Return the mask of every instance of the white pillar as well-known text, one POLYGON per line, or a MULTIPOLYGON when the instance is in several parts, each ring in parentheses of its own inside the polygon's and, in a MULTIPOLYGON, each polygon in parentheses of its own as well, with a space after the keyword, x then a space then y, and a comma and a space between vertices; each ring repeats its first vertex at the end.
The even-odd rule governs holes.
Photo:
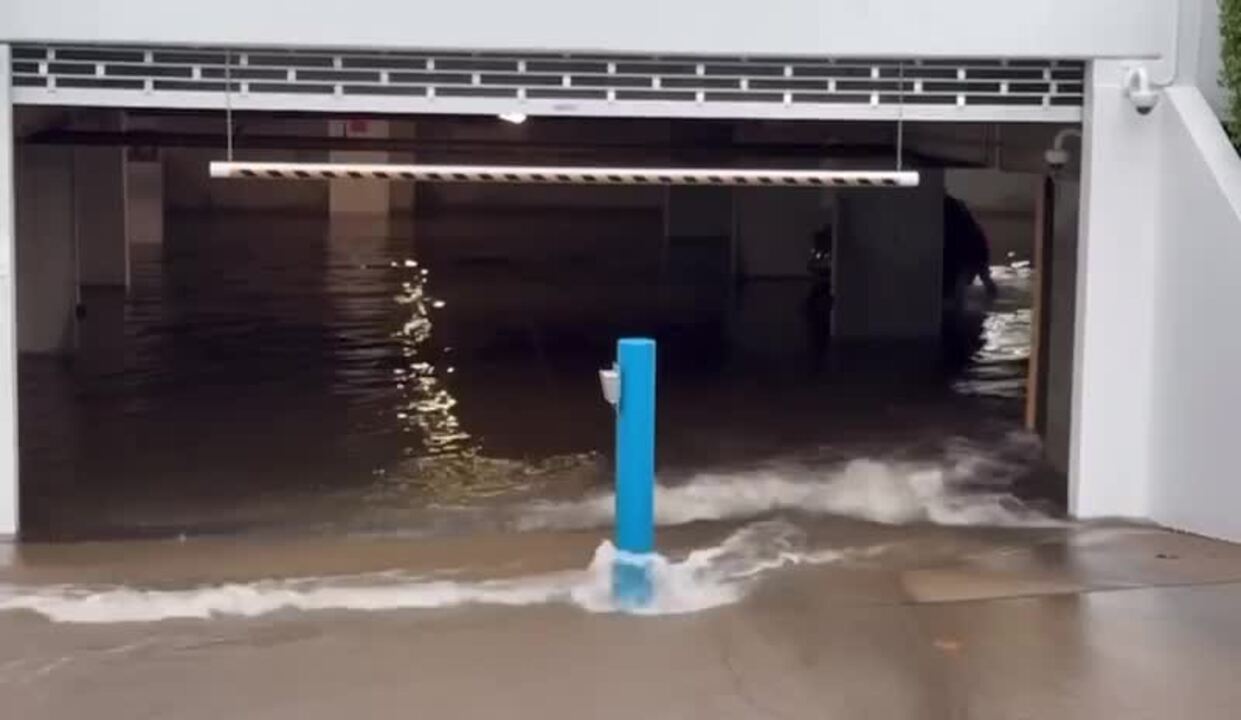
POLYGON ((1151 435, 1153 323, 1155 290, 1160 126, 1166 103, 1161 103, 1150 115, 1140 116, 1123 93, 1124 64, 1118 61, 1095 61, 1089 71, 1083 147, 1082 201, 1077 272, 1077 295, 1069 495, 1070 512, 1079 517, 1122 516, 1147 518, 1151 435))
POLYGON ((125 223, 128 236, 128 243, 132 245, 163 245, 165 229, 164 172, 162 160, 157 155, 145 158, 128 157, 124 164, 125 223))
POLYGON ((18 530, 18 492, 16 352, 16 325, 14 277, 15 253, 13 130, 11 92, 10 46, 0 43, 0 539, 14 537, 18 530))
POLYGON ((129 270, 126 219, 125 174, 124 150, 120 148, 102 147, 81 147, 74 150, 74 166, 76 225, 80 279, 84 286, 127 287, 129 283, 129 270))
POLYGON ((941 334, 944 172, 923 169, 920 187, 907 189, 861 189, 840 191, 833 268, 834 303, 832 331, 834 337, 861 339, 935 339, 941 334))
POLYGON ((74 232, 73 149, 58 146, 18 145, 16 149, 16 247, 17 329, 18 347, 21 352, 48 354, 71 353, 76 347, 76 308, 78 301, 78 275, 74 232))

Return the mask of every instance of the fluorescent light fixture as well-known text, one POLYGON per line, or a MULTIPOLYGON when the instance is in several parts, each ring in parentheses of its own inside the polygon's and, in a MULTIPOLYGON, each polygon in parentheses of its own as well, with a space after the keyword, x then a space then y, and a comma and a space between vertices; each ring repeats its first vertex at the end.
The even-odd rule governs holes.
POLYGON ((507 112, 496 116, 500 119, 512 124, 520 125, 527 120, 527 116, 525 113, 517 112, 507 112))
POLYGON ((628 185, 703 185, 789 187, 870 187, 879 188, 916 187, 921 182, 918 171, 889 171, 740 169, 736 168, 702 169, 655 167, 464 165, 240 162, 214 161, 210 163, 209 171, 212 178, 276 179, 303 180, 352 179, 400 181, 476 183, 628 185))

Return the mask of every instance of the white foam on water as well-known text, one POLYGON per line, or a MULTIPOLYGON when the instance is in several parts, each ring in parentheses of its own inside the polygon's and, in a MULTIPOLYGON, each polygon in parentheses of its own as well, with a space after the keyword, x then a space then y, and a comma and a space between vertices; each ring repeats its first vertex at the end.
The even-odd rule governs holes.
POLYGON ((546 602, 559 591, 555 584, 546 580, 525 585, 517 583, 486 583, 464 584, 447 581, 393 583, 368 586, 355 584, 336 586, 329 579, 318 582, 263 581, 252 583, 237 583, 181 590, 151 590, 122 587, 100 589, 65 586, 38 588, 10 588, 0 591, 0 611, 31 610, 57 622, 90 623, 147 622, 170 619, 205 619, 217 616, 253 617, 283 610, 357 610, 422 609, 473 603, 500 605, 520 605, 546 602))
POLYGON ((800 530, 785 521, 766 521, 752 524, 734 533, 717 546, 692 551, 679 561, 673 562, 657 554, 638 559, 649 566, 654 590, 653 602, 642 608, 618 608, 611 595, 611 569, 617 557, 624 557, 610 542, 604 541, 596 551, 585 581, 572 589, 572 600, 576 605, 593 612, 615 612, 619 610, 641 615, 664 615, 696 612, 738 602, 762 575, 786 566, 830 563, 850 557, 872 554, 876 547, 863 550, 825 550, 811 551, 804 548, 804 537, 800 530))
MULTIPOLYGON (((764 573, 789 565, 828 563, 851 556, 849 551, 805 549, 804 533, 785 521, 766 521, 745 526, 714 547, 692 551, 678 561, 649 555, 654 592, 652 604, 635 611, 617 606, 611 598, 611 572, 619 552, 606 541, 596 551, 588 569, 512 579, 471 582, 417 579, 391 573, 343 578, 317 578, 236 583, 179 590, 158 590, 122 587, 103 588, 62 585, 33 588, 0 585, 0 611, 33 611, 55 622, 76 623, 152 622, 173 619, 207 619, 217 617, 253 617, 286 610, 317 611, 329 610, 370 611, 433 609, 466 605, 521 606, 554 603, 572 604, 591 612, 635 612, 652 615, 696 612, 737 602, 764 573)), ((855 554, 874 553, 871 548, 855 554)))
MULTIPOLYGON (((755 517, 781 510, 814 515, 839 515, 887 524, 926 522, 945 525, 1022 526, 1054 526, 1063 524, 1027 507, 1009 493, 964 489, 966 484, 976 481, 980 467, 991 461, 964 452, 949 464, 938 465, 859 459, 831 471, 792 466, 730 473, 699 474, 682 484, 655 488, 655 518, 658 525, 677 525, 691 522, 755 517)), ((565 502, 536 501, 523 506, 513 522, 518 530, 564 530, 602 527, 613 523, 615 498, 612 493, 603 493, 581 500, 565 502)))

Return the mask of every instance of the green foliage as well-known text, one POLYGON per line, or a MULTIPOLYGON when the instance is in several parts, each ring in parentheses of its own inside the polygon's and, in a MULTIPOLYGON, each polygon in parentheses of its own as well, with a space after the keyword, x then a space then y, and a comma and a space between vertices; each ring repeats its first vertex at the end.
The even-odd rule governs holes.
POLYGON ((1220 0, 1220 20, 1223 68, 1222 82, 1228 93, 1230 108, 1227 124, 1234 141, 1241 142, 1241 0, 1220 0))

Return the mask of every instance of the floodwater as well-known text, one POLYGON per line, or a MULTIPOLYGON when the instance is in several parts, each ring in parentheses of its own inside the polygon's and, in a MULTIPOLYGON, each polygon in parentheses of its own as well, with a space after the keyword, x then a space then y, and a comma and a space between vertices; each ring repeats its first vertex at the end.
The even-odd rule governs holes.
MULTIPOLYGON (((774 464, 805 480, 837 474, 850 459, 946 464, 973 454, 1004 470, 978 480, 1016 482, 1020 492, 1055 498, 1054 481, 1040 480, 1036 448, 1020 432, 1024 363, 1029 344, 1028 278, 1018 271, 1001 273, 1002 297, 991 314, 951 325, 942 343, 858 347, 820 343, 802 307, 809 287, 799 282, 756 282, 733 287, 714 268, 726 266, 711 249, 669 254, 658 216, 633 212, 570 212, 435 216, 387 231, 280 215, 174 217, 164 248, 135 248, 131 296, 86 292, 81 354, 71 362, 23 357, 21 368, 23 519, 27 539, 66 540, 260 533, 368 533, 439 534, 494 529, 512 522, 512 508, 533 501, 573 501, 605 492, 610 481, 611 413, 600 397, 595 370, 610 364, 616 337, 636 333, 659 339, 659 461, 662 484, 691 487, 700 476, 732 476, 732 486, 751 492, 774 464)), ((773 489, 772 506, 796 504, 773 489)))
POLYGON ((164 248, 136 248, 131 297, 87 293, 82 355, 72 363, 26 358, 22 364, 23 501, 28 538, 52 540, 273 532, 438 532, 462 529, 459 515, 434 512, 443 507, 507 505, 519 500, 580 497, 610 483, 611 414, 599 396, 595 370, 610 363, 615 337, 628 334, 654 335, 660 342, 660 468, 666 484, 684 483, 703 472, 737 472, 774 462, 829 469, 856 457, 937 460, 968 445, 981 454, 1025 452, 1018 434, 1029 325, 1026 278, 1007 272, 998 311, 946 331, 944 346, 824 347, 800 307, 809 287, 797 282, 729 286, 716 274, 673 269, 659 246, 658 217, 621 213, 609 219, 524 215, 499 228, 449 216, 386 232, 278 216, 188 217, 174 221, 164 248), (498 238, 489 244, 476 242, 480 232, 498 238))
POLYGON ((23 506, 27 543, 0 548, 0 698, 13 717, 187 718, 480 717, 962 718, 1233 717, 1241 696, 1233 676, 1241 648, 1241 548, 1145 526, 1059 520, 1062 483, 1042 465, 1038 443, 1020 430, 1030 321, 1027 271, 1001 268, 999 301, 944 328, 944 343, 868 346, 822 343, 802 310, 809 287, 799 283, 722 284, 709 253, 686 258, 660 248, 658 218, 620 214, 614 217, 442 218, 380 234, 286 217, 178 218, 164 248, 137 253, 132 295, 86 293, 80 355, 71 363, 24 358, 21 367, 23 506), (658 557, 650 560, 656 599, 635 618, 611 600, 611 413, 599 395, 595 370, 610 362, 616 336, 648 333, 660 340, 658 557))

